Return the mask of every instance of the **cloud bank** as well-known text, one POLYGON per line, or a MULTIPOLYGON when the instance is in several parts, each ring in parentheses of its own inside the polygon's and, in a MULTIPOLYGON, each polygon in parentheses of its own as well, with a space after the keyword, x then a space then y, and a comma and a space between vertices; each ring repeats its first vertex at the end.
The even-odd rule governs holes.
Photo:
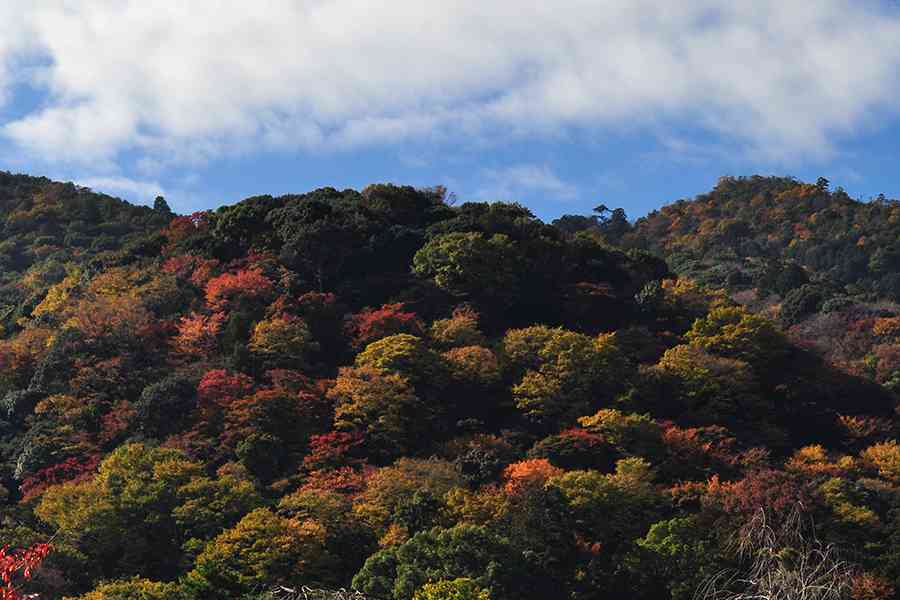
MULTIPOLYGON (((780 0, 746 2, 614 0, 560 0, 538 3, 515 0, 394 0, 376 5, 369 0, 295 0, 155 2, 120 0, 6 0, 0 8, 0 101, 13 106, 25 88, 42 100, 0 124, 0 134, 19 151, 52 163, 114 167, 126 155, 157 169, 260 149, 331 150, 407 140, 469 142, 564 135, 576 129, 600 138, 609 130, 663 130, 686 125, 771 161, 829 157, 840 137, 894 116, 900 106, 900 15, 885 5, 856 1, 785 2, 780 0)), ((534 180, 547 173, 519 173, 534 180)))

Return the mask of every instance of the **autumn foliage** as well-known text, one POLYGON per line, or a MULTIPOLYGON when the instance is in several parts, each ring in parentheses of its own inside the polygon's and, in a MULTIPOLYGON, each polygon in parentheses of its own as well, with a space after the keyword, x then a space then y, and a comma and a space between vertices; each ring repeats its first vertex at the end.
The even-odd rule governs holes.
POLYGON ((205 290, 206 301, 211 310, 218 311, 234 307, 235 303, 262 300, 271 295, 273 288, 272 282, 264 275, 260 269, 250 268, 231 273, 225 273, 208 281, 205 290))
MULTIPOLYGON (((599 206, 593 216, 569 215, 545 224, 523 206, 504 202, 447 204, 445 191, 380 184, 358 191, 323 188, 302 195, 258 196, 212 211, 180 217, 163 208, 135 207, 73 186, 0 173, 0 522, 2 599, 263 600, 269 590, 333 589, 384 600, 691 599, 709 577, 742 563, 734 543, 761 514, 775 527, 801 511, 824 543, 849 550, 845 598, 896 600, 900 581, 900 447, 897 443, 900 381, 900 249, 895 241, 900 212, 892 200, 859 204, 827 186, 777 178, 724 179, 709 195, 676 203, 631 224, 622 210, 599 206)), ((773 557, 789 568, 791 552, 773 557)))
POLYGON ((25 549, 17 550, 11 549, 8 545, 0 548, 0 579, 3 583, 0 587, 0 599, 5 600, 24 600, 29 597, 20 593, 18 589, 22 580, 29 580, 36 569, 52 550, 52 545, 48 543, 40 543, 25 549))

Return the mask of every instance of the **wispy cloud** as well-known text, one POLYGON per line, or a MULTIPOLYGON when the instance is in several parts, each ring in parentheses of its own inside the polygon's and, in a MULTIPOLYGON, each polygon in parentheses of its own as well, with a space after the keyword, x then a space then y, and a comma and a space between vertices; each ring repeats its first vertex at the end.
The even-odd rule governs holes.
POLYGON ((93 176, 80 178, 74 182, 80 185, 91 188, 92 190, 123 198, 138 204, 152 204, 156 196, 165 196, 165 189, 156 181, 142 181, 120 176, 93 176))
POLYGON ((222 4, 209 0, 165 4, 114 0, 8 0, 0 5, 0 100, 15 101, 15 83, 24 80, 46 96, 34 109, 0 125, 0 134, 17 149, 49 163, 83 165, 115 172, 125 155, 159 170, 169 165, 196 164, 226 154, 289 148, 328 150, 409 140, 466 141, 514 135, 555 136, 571 128, 645 128, 650 132, 669 122, 685 123, 766 160, 791 162, 831 157, 839 137, 895 117, 900 107, 900 18, 895 10, 875 1, 819 0, 815 2, 690 0, 664 3, 652 0, 521 2, 514 0, 438 2, 396 0, 373 9, 365 0, 269 1, 222 4))
MULTIPOLYGON (((71 179, 77 184, 90 188, 95 191, 121 198, 135 204, 151 205, 157 196, 164 196, 167 202, 175 213, 187 214, 200 210, 207 209, 224 199, 213 199, 198 189, 200 178, 195 174, 189 173, 164 186, 156 180, 136 179, 120 175, 100 176, 77 176, 73 177, 59 176, 55 178, 64 181, 71 179)), ((238 198, 230 198, 232 202, 238 198)))
POLYGON ((476 198, 486 200, 519 201, 539 195, 549 200, 572 200, 578 196, 577 186, 564 181, 557 176, 548 165, 520 164, 498 169, 487 169, 482 172, 483 185, 473 194, 476 198))

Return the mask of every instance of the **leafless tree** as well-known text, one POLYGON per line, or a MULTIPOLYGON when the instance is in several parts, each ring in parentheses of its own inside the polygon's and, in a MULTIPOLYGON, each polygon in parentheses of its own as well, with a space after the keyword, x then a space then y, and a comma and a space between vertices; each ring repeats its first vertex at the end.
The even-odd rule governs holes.
POLYGON ((737 570, 722 571, 707 581, 695 594, 695 600, 850 600, 855 566, 841 558, 836 547, 819 541, 815 536, 810 520, 804 518, 802 508, 796 507, 781 525, 772 524, 765 511, 760 510, 742 531, 737 541, 737 554, 744 567, 737 570))
POLYGON ((268 592, 270 600, 377 600, 358 591, 341 589, 337 590, 331 590, 312 588, 304 586, 299 588, 290 588, 282 586, 278 586, 268 592))

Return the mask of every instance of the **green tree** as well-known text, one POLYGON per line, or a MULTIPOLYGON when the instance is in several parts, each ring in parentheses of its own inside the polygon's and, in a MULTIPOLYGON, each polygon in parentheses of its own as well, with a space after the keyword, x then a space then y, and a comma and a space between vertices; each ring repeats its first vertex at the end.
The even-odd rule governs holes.
POLYGON ((408 334, 397 334, 383 338, 368 345, 355 359, 355 366, 360 367, 367 367, 395 372, 405 377, 414 384, 426 384, 430 387, 439 386, 445 381, 447 368, 440 355, 429 349, 422 338, 408 334))
POLYGON ((632 568, 645 577, 652 577, 666 586, 673 600, 692 600, 697 589, 718 571, 725 561, 715 538, 715 531, 695 516, 687 516, 660 521, 652 525, 646 535, 636 542, 639 549, 645 551, 636 553, 643 557, 638 566, 632 568))
POLYGON ((824 300, 824 296, 821 290, 814 286, 810 285, 804 285, 788 292, 783 300, 779 314, 779 318, 782 324, 789 326, 797 323, 811 314, 815 313, 824 300))
POLYGON ((402 513, 404 504, 408 504, 416 493, 420 492, 441 503, 447 493, 451 490, 465 485, 461 472, 453 463, 437 459, 427 459, 401 458, 392 465, 380 469, 368 478, 366 488, 357 501, 354 508, 357 514, 364 516, 380 535, 385 533, 392 519, 402 513))
POLYGON ((323 584, 331 582, 335 576, 333 571, 334 559, 325 549, 326 534, 324 526, 313 520, 297 521, 279 516, 267 509, 261 508, 249 513, 234 527, 222 533, 209 543, 198 557, 193 570, 186 576, 185 587, 195 595, 212 600, 228 600, 254 591, 277 582, 284 585, 311 584, 323 584))
POLYGON ((173 214, 168 204, 163 196, 157 196, 154 201, 153 210, 167 215, 171 215, 173 214))
POLYGON ((664 414, 668 416, 675 416, 692 424, 713 425, 717 424, 732 425, 736 423, 764 419, 773 406, 762 396, 757 376, 747 363, 742 360, 722 357, 708 352, 696 345, 680 345, 666 351, 656 367, 678 381, 678 389, 668 398, 672 405, 664 414))
POLYGON ((197 403, 195 382, 183 377, 174 375, 148 386, 143 391, 135 407, 137 412, 137 421, 142 430, 149 435, 161 437, 176 430, 179 426, 195 407, 197 403))
POLYGON ((465 346, 448 350, 442 354, 450 371, 451 378, 456 382, 465 386, 491 388, 500 382, 502 377, 502 367, 495 353, 487 348, 479 346, 465 346))
POLYGON ((650 464, 640 458, 629 458, 618 461, 615 473, 606 474, 595 471, 571 471, 551 478, 547 485, 551 488, 559 490, 575 517, 579 532, 592 542, 598 542, 611 553, 622 547, 626 548, 644 532, 659 514, 662 505, 662 498, 653 484, 654 474, 650 464))
POLYGON ((335 427, 344 430, 364 432, 367 444, 376 455, 384 457, 396 456, 412 446, 417 441, 431 419, 433 411, 419 400, 408 380, 401 375, 369 367, 341 368, 333 387, 328 392, 328 398, 335 402, 335 427))
POLYGON ((156 582, 138 578, 133 578, 126 580, 113 581, 101 584, 92 591, 76 598, 67 598, 63 600, 187 600, 185 595, 176 583, 170 583, 156 582))
POLYGON ((743 307, 722 307, 712 308, 706 317, 696 321, 686 336, 691 343, 713 354, 728 358, 742 360, 757 368, 762 368, 782 358, 787 350, 787 344, 785 338, 772 323, 761 316, 753 314, 743 307))
POLYGON ((269 482, 278 475, 286 459, 286 453, 283 443, 276 437, 268 433, 252 432, 238 442, 235 453, 242 465, 262 482, 269 482))
POLYGON ((268 213, 265 220, 275 231, 284 262, 296 270, 301 277, 316 286, 319 292, 330 288, 340 280, 343 273, 348 270, 355 257, 363 253, 367 246, 365 216, 346 200, 357 196, 356 192, 339 192, 332 188, 324 188, 310 193, 268 213))
POLYGON ((251 481, 238 479, 228 474, 217 479, 202 477, 193 478, 178 488, 177 493, 178 505, 172 511, 172 515, 184 538, 208 539, 219 533, 225 528, 233 526, 242 516, 263 503, 251 481))
POLYGON ((416 591, 413 600, 490 600, 490 595, 488 591, 480 587, 476 582, 471 579, 465 578, 458 578, 453 580, 444 580, 434 583, 426 584, 416 591))
POLYGON ((662 451, 662 428, 648 415, 642 415, 631 413, 624 413, 615 409, 602 409, 593 415, 580 418, 579 422, 586 430, 600 435, 607 442, 613 446, 622 454, 652 457, 660 455, 662 451))
POLYGON ((250 338, 249 349, 254 353, 276 364, 284 364, 292 367, 303 366, 308 355, 317 349, 318 345, 314 342, 308 326, 302 319, 288 315, 277 315, 256 323, 250 338))
POLYGON ((458 525, 448 529, 435 528, 418 534, 399 546, 385 549, 373 554, 353 580, 353 587, 369 594, 397 600, 412 600, 414 593, 427 583, 460 578, 467 578, 497 597, 516 599, 529 597, 528 576, 522 569, 521 562, 511 549, 507 540, 492 534, 482 526, 458 525))
POLYGON ((593 338, 579 333, 539 326, 513 331, 506 333, 503 343, 505 353, 512 363, 525 372, 512 390, 517 407, 528 417, 539 422, 572 422, 577 417, 588 413, 605 399, 611 399, 612 393, 623 381, 628 368, 626 360, 609 335, 593 338))
POLYGON ((512 240, 506 235, 496 234, 489 237, 479 232, 461 232, 439 235, 431 240, 416 253, 413 262, 413 271, 421 277, 432 279, 439 288, 457 296, 486 299, 501 304, 510 304, 516 299, 525 267, 523 259, 512 240))
POLYGON ((172 512, 179 504, 178 489, 202 475, 201 465, 187 460, 181 452, 171 449, 155 448, 141 444, 127 444, 116 449, 102 463, 94 480, 53 486, 45 492, 35 511, 38 517, 57 528, 61 537, 92 558, 105 577, 138 574, 154 578, 171 577, 177 568, 181 536, 172 512))

